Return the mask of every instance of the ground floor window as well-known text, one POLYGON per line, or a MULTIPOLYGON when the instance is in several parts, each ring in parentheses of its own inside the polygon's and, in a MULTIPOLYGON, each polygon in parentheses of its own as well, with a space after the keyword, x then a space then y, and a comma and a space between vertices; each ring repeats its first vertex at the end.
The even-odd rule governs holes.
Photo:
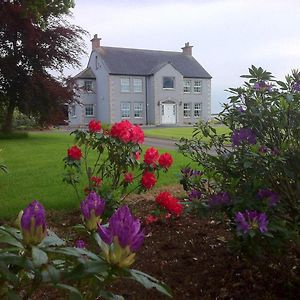
POLYGON ((121 118, 130 118, 130 103, 124 102, 125 103, 121 103, 121 118))
POLYGON ((76 107, 73 103, 73 105, 70 105, 69 108, 69 113, 71 117, 76 117, 76 107))
POLYGON ((143 112, 143 103, 134 103, 134 118, 142 118, 143 112))
POLYGON ((197 118, 201 117, 202 113, 202 103, 194 103, 194 117, 197 118))
POLYGON ((85 107, 85 116, 88 117, 94 116, 94 105, 92 104, 86 104, 85 107))
POLYGON ((183 114, 184 118, 190 118, 191 116, 191 104, 189 103, 184 103, 183 106, 183 114))

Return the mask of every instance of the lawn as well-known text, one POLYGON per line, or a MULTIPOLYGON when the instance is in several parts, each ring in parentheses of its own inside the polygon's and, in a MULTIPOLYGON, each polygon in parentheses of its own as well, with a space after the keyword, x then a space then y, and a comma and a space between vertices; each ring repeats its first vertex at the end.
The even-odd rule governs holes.
MULTIPOLYGON (((62 176, 64 171, 62 158, 66 155, 66 149, 70 147, 73 143, 73 137, 66 133, 58 132, 31 132, 28 139, 0 140, 1 159, 7 166, 9 170, 9 174, 0 173, 0 189, 1 193, 0 202, 1 207, 0 214, 0 219, 9 218, 14 216, 31 201, 34 199, 41 201, 47 209, 67 209, 79 207, 73 190, 70 186, 62 182, 62 176)), ((160 153, 167 151, 171 153, 174 159, 174 163, 167 174, 161 174, 157 186, 163 186, 178 182, 180 167, 188 164, 189 160, 179 153, 175 151, 159 149, 160 153)))
MULTIPOLYGON (((193 133, 194 127, 184 127, 164 128, 163 127, 159 128, 147 129, 144 131, 146 136, 151 137, 155 137, 162 138, 179 140, 182 137, 191 138, 193 133)), ((216 126, 217 134, 226 134, 230 132, 230 131, 227 127, 223 126, 216 126)))

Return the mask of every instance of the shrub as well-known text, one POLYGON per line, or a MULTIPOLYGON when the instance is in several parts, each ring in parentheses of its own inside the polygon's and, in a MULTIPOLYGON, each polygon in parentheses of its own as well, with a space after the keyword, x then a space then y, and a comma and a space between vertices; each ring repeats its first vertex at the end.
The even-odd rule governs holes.
POLYGON ((290 240, 299 243, 300 213, 300 82, 300 73, 294 69, 291 75, 286 76, 285 82, 275 80, 271 73, 253 66, 249 70, 249 75, 241 76, 247 80, 242 87, 228 89, 231 94, 229 104, 224 104, 224 110, 219 114, 218 119, 221 123, 229 127, 231 134, 216 135, 216 130, 207 123, 200 122, 196 127, 192 139, 181 139, 180 149, 182 153, 203 166, 204 174, 196 180, 190 173, 183 170, 182 183, 187 191, 199 194, 193 202, 200 214, 216 212, 225 214, 235 241, 234 246, 252 255, 261 255, 266 252, 283 250, 290 240), (210 137, 208 142, 201 141, 202 137, 210 137), (215 154, 211 153, 210 149, 214 150, 215 154))

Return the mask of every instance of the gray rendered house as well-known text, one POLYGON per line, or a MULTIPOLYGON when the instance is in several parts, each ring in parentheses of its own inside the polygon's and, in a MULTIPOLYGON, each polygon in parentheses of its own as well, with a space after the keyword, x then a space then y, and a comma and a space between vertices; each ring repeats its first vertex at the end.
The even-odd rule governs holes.
POLYGON ((192 47, 187 42, 180 52, 162 51, 108 47, 100 46, 100 39, 96 34, 92 40, 92 49, 87 68, 77 75, 75 77, 80 88, 78 96, 80 104, 74 104, 69 107, 69 125, 74 126, 84 126, 92 119, 97 119, 104 123, 114 123, 127 119, 135 124, 178 125, 192 124, 201 119, 206 120, 210 119, 211 105, 211 76, 196 60, 192 55, 192 47))

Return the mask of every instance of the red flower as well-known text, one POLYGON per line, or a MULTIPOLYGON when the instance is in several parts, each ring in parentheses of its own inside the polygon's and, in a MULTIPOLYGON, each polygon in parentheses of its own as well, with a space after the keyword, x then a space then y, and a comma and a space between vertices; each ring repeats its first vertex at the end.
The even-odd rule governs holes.
POLYGON ((173 160, 172 156, 168 153, 164 153, 161 155, 160 156, 158 160, 160 166, 167 169, 172 165, 173 161, 173 160))
POLYGON ((146 223, 148 225, 157 221, 158 221, 158 217, 157 217, 153 215, 150 215, 146 216, 145 224, 146 223))
POLYGON ((183 207, 180 203, 178 199, 174 198, 170 193, 166 192, 162 192, 157 196, 155 200, 157 204, 164 208, 170 213, 174 215, 178 216, 182 213, 183 209, 183 207))
POLYGON ((140 144, 144 143, 144 133, 140 126, 136 125, 131 128, 131 133, 132 137, 131 138, 131 142, 138 144, 140 144))
POLYGON ((149 148, 148 148, 145 153, 144 158, 144 162, 149 165, 154 165, 157 161, 159 157, 159 155, 158 150, 153 147, 149 148))
POLYGON ((154 186, 157 181, 157 180, 154 174, 150 172, 145 172, 142 177, 141 182, 144 188, 149 189, 150 189, 154 186))
POLYGON ((157 204, 161 205, 161 206, 165 207, 165 204, 170 200, 168 199, 172 198, 172 195, 168 192, 161 192, 156 198, 155 200, 157 204))
POLYGON ((128 184, 132 183, 134 178, 133 174, 129 172, 128 172, 124 174, 124 182, 128 184))
POLYGON ((102 181, 102 179, 100 177, 92 176, 90 179, 93 184, 95 187, 99 187, 101 185, 102 181))
POLYGON ((73 146, 67 150, 67 154, 70 159, 75 160, 80 160, 82 156, 82 153, 80 148, 79 148, 75 145, 73 146))
POLYGON ((111 136, 117 138, 125 143, 127 143, 131 142, 135 144, 142 143, 144 142, 144 133, 142 129, 138 125, 134 125, 127 120, 125 120, 119 123, 115 123, 112 127, 110 133, 111 136))
POLYGON ((101 124, 100 121, 92 120, 91 120, 88 125, 89 131, 94 133, 99 132, 100 132, 102 127, 101 128, 101 124))
POLYGON ((140 159, 140 152, 138 151, 134 153, 135 159, 138 160, 140 159))

